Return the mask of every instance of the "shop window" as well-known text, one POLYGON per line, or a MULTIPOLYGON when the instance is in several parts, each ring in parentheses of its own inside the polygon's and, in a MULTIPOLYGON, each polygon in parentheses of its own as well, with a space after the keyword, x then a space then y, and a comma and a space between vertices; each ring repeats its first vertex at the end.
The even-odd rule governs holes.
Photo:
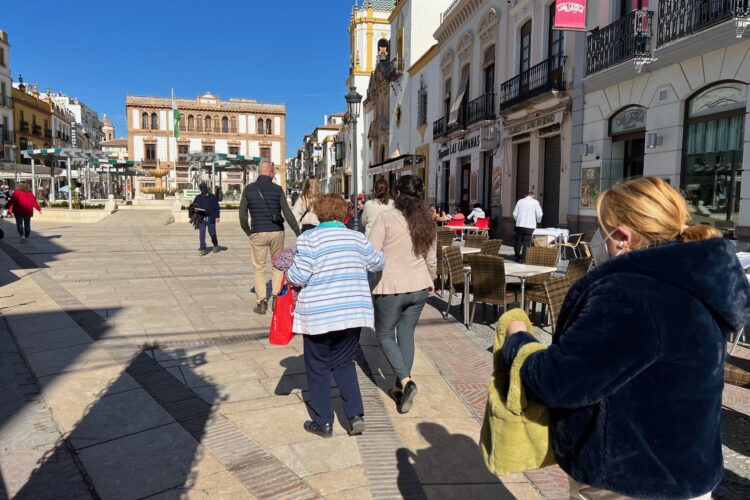
POLYGON ((694 216, 694 221, 713 223, 722 227, 732 227, 737 223, 739 212, 746 100, 746 85, 739 82, 724 82, 701 91, 687 102, 687 132, 685 142, 684 177, 684 187, 690 209, 694 216))

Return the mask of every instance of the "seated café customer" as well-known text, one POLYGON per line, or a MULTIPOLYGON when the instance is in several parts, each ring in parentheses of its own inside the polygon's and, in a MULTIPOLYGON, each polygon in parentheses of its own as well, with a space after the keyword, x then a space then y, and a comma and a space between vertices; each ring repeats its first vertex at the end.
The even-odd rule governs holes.
POLYGON ((331 437, 334 415, 330 394, 331 375, 336 380, 349 424, 349 435, 360 435, 364 430, 364 410, 353 358, 358 347, 360 328, 374 328, 374 311, 367 273, 383 270, 385 259, 383 253, 375 250, 363 234, 347 229, 342 222, 347 214, 347 202, 337 194, 324 194, 316 200, 315 211, 320 222, 316 228, 302 234, 297 241, 297 252, 291 268, 286 273, 288 283, 301 287, 294 316, 293 332, 304 335, 304 356, 313 420, 303 423, 306 431, 324 437, 331 437))
POLYGON ((477 219, 481 219, 486 218, 485 212, 482 209, 480 203, 474 204, 472 212, 466 217, 466 220, 476 223, 477 219))

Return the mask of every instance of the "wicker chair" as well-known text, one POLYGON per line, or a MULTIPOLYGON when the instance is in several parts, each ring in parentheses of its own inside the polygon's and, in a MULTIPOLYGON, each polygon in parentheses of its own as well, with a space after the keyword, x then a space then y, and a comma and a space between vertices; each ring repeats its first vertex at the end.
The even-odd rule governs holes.
POLYGON ((488 236, 484 234, 467 234, 464 239, 465 239, 465 247, 470 248, 481 248, 483 243, 484 242, 488 241, 488 236))
POLYGON ((552 333, 554 333, 557 326, 558 317, 565 298, 571 285, 570 279, 566 276, 561 276, 563 277, 552 278, 543 285, 545 292, 546 299, 545 301, 548 308, 552 333))
POLYGON ((503 243, 503 240, 489 240, 482 242, 480 255, 485 255, 498 256, 501 247, 503 243))
POLYGON ((463 259, 459 248, 451 246, 444 249, 444 258, 447 267, 449 278, 449 293, 446 310, 444 317, 448 319, 453 294, 462 294, 462 301, 468 298, 464 297, 464 291, 465 279, 463 259))
POLYGON ((583 238, 583 233, 577 233, 575 234, 569 234, 567 241, 561 244, 561 250, 564 254, 566 248, 571 248, 574 258, 579 257, 579 246, 583 238))
POLYGON ((449 230, 441 230, 439 229, 437 233, 437 267, 436 276, 440 279, 441 285, 441 295, 445 288, 445 278, 448 274, 448 269, 444 257, 443 247, 450 246, 452 245, 453 237, 453 232, 449 230))
POLYGON ((471 268, 472 278, 472 298, 470 324, 474 324, 477 302, 484 305, 502 306, 505 311, 510 302, 509 295, 513 294, 513 301, 518 301, 518 294, 507 290, 504 267, 504 258, 497 256, 476 254, 468 256, 471 268))
POLYGON ((593 259, 590 257, 584 257, 575 259, 569 261, 568 267, 565 276, 570 279, 571 283, 575 283, 579 279, 583 277, 589 270, 591 267, 593 259))
MULTIPOLYGON (((531 311, 531 305, 536 302, 541 303, 545 303, 545 298, 543 284, 551 278, 551 273, 548 273, 526 278, 525 291, 525 306, 527 312, 531 311)), ((549 267, 556 267, 558 256, 558 250, 554 247, 531 247, 527 249, 525 264, 549 267)))

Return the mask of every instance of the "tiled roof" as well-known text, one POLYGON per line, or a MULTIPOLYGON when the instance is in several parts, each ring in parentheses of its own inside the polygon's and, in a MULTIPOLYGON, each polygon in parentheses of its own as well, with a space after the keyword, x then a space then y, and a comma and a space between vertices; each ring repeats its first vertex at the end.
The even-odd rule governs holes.
POLYGON ((363 9, 369 8, 380 11, 390 11, 394 9, 396 1, 394 0, 362 0, 361 5, 363 9))

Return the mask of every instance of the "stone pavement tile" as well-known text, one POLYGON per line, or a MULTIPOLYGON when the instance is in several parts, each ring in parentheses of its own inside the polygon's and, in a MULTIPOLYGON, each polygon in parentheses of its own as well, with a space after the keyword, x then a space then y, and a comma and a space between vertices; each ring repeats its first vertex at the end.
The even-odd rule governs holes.
POLYGON ((410 452, 414 468, 423 484, 485 484, 500 481, 487 471, 478 443, 480 424, 473 418, 463 418, 445 419, 431 418, 428 422, 417 419, 402 418, 393 420, 393 424, 402 443, 410 452))
POLYGON ((253 353, 252 357, 268 377, 280 377, 286 375, 305 374, 304 361, 301 353, 288 347, 279 348, 269 349, 263 352, 253 353))
POLYGON ((68 347, 28 354, 27 360, 36 376, 40 378, 51 375, 78 370, 87 370, 116 365, 115 361, 112 360, 103 349, 96 347, 92 344, 83 344, 81 345, 68 347))
POLYGON ((305 478, 309 485, 319 492, 321 495, 326 496, 334 493, 351 490, 356 488, 367 487, 367 480, 362 466, 354 466, 346 468, 317 474, 305 478))
POLYGON ((5 450, 0 455, 0 469, 3 473, 3 478, 7 498, 30 499, 67 498, 80 500, 94 498, 79 471, 71 454, 64 448, 51 449, 46 454, 43 448, 23 452, 9 452, 5 450))
POLYGON ((177 423, 100 444, 80 451, 79 456, 91 479, 101 497, 114 500, 123 499, 141 498, 181 486, 191 478, 192 467, 198 453, 198 443, 177 423))
POLYGON ((277 395, 289 395, 289 394, 305 392, 308 390, 307 382, 307 378, 305 374, 298 374, 296 375, 289 375, 281 377, 269 377, 261 379, 260 382, 270 394, 277 395))
POLYGON ((470 498, 473 500, 509 500, 513 499, 524 500, 529 500, 542 498, 531 485, 512 485, 509 487, 499 484, 463 484, 441 485, 430 485, 428 484, 424 486, 425 493, 430 500, 453 500, 459 498, 470 498))
POLYGON ((67 313, 59 310, 52 309, 35 315, 31 315, 12 313, 5 316, 15 336, 20 337, 30 334, 41 333, 53 329, 69 328, 79 326, 70 317, 67 313))
POLYGON ((190 367, 182 366, 183 375, 189 387, 195 387, 207 385, 215 382, 225 384, 231 382, 256 381, 265 375, 256 362, 251 359, 245 359, 241 361, 230 360, 226 361, 212 361, 205 364, 190 367))
POLYGON ((299 394, 284 395, 273 395, 266 397, 243 401, 235 402, 223 402, 219 403, 219 412, 226 416, 238 413, 243 413, 256 410, 261 410, 295 404, 299 404, 302 400, 299 394))
POLYGON ((17 340, 20 346, 25 353, 34 353, 67 347, 79 346, 83 344, 91 344, 92 340, 87 334, 82 331, 80 327, 76 326, 74 327, 50 330, 48 330, 40 333, 18 336, 17 340))
POLYGON ((302 459, 295 450, 292 445, 286 444, 282 445, 276 446, 268 449, 269 452, 299 477, 305 477, 311 475, 311 473, 305 466, 302 459))
POLYGON ((271 408, 243 413, 238 413, 227 415, 228 419, 241 431, 257 442, 266 449, 280 445, 312 440, 320 438, 303 430, 303 422, 310 419, 310 415, 305 405, 301 402, 297 404, 271 408))
POLYGON ((316 437, 315 439, 297 443, 290 445, 300 459, 306 470, 313 474, 317 474, 325 472, 338 471, 362 464, 356 439, 344 434, 330 438, 322 438, 316 437))
MULTIPOLYGON (((409 413, 404 415, 398 413, 396 406, 390 397, 385 396, 385 403, 392 418, 408 418, 432 421, 437 418, 473 418, 472 414, 440 376, 415 376, 414 380, 418 387, 419 391, 416 396, 414 404, 409 413)), ((393 379, 389 378, 377 383, 384 392, 390 389, 393 385, 393 379)))
POLYGON ((327 495, 323 498, 326 500, 369 500, 373 498, 369 488, 367 487, 360 487, 349 490, 338 492, 327 495))
POLYGON ((192 388, 193 391, 210 404, 214 404, 218 402, 237 402, 262 398, 269 396, 268 392, 257 379, 240 382, 233 382, 225 384, 214 381, 212 385, 192 388))
MULTIPOLYGON (((229 360, 215 345, 198 345, 191 347, 177 347, 159 348, 149 351, 149 355, 164 366, 190 366, 190 367, 203 365, 213 361, 224 361, 229 360)), ((189 340, 200 343, 201 339, 197 336, 193 334, 189 340)))
POLYGON ((143 389, 136 389, 100 398, 95 402, 88 413, 75 426, 69 436, 70 441, 75 448, 80 449, 131 434, 169 424, 175 420, 143 389))

